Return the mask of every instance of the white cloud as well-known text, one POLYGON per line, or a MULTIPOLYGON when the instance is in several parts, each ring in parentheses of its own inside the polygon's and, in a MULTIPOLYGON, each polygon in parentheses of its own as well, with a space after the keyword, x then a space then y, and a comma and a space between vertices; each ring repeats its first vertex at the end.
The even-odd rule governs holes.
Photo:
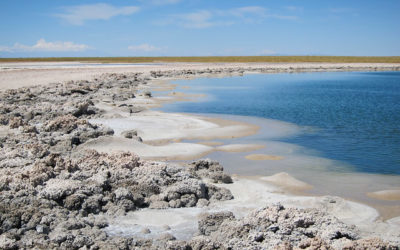
POLYGON ((76 25, 83 25, 85 21, 92 20, 108 20, 113 17, 123 15, 127 16, 139 11, 140 8, 136 6, 130 6, 116 7, 108 4, 102 3, 96 3, 98 4, 82 5, 64 7, 64 13, 55 14, 55 16, 60 18, 66 21, 71 24, 76 25))
POLYGON ((6 46, 0 46, 0 52, 12 52, 11 48, 6 46))
POLYGON ((40 51, 41 52, 45 51, 50 52, 68 52, 72 51, 75 52, 80 51, 84 51, 90 48, 88 45, 82 44, 76 44, 72 42, 67 41, 63 42, 62 41, 50 42, 46 42, 45 39, 40 39, 33 45, 26 45, 18 43, 15 43, 12 47, 0 46, 0 51, 7 52, 14 52, 27 51, 36 52, 40 51))
POLYGON ((229 25, 230 23, 213 20, 215 14, 210 11, 206 10, 201 10, 199 11, 185 14, 177 15, 172 16, 172 17, 178 24, 179 25, 188 28, 195 28, 199 29, 214 26, 229 25))
POLYGON ((247 15, 263 17, 267 16, 266 15, 267 9, 263 7, 257 6, 244 6, 246 7, 242 7, 234 9, 228 10, 228 13, 232 14, 232 15, 240 17, 244 17, 247 15))
POLYGON ((265 19, 270 18, 278 19, 293 20, 297 18, 296 16, 287 16, 274 14, 270 14, 267 8, 259 6, 245 6, 243 7, 224 10, 200 10, 193 12, 181 14, 173 15, 172 14, 168 20, 161 21, 156 23, 163 25, 169 24, 173 24, 181 26, 187 28, 196 28, 198 29, 211 27, 216 26, 227 26, 242 22, 259 22, 265 19))
POLYGON ((145 43, 144 44, 136 45, 134 45, 128 46, 128 49, 133 51, 144 52, 152 52, 161 50, 161 48, 156 47, 152 45, 145 43))

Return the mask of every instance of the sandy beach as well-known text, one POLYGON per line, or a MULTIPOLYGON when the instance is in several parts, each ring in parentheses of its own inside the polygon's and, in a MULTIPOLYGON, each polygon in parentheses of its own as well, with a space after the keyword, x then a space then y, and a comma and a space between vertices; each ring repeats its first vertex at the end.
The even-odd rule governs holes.
MULTIPOLYGON (((318 239, 338 250, 352 243, 355 247, 365 244, 362 240, 379 238, 378 243, 400 247, 400 212, 397 207, 379 210, 370 206, 335 196, 314 196, 309 192, 314 186, 285 172, 279 172, 270 176, 233 176, 228 178, 218 167, 218 177, 214 177, 212 168, 219 164, 210 162, 188 163, 216 152, 245 155, 245 160, 276 162, 286 160, 285 155, 261 153, 257 151, 271 146, 254 143, 227 143, 230 139, 247 137, 260 132, 261 126, 248 122, 196 115, 160 112, 153 109, 167 103, 202 98, 198 96, 174 92, 175 86, 167 82, 174 79, 188 79, 196 77, 218 77, 258 73, 341 71, 400 71, 400 64, 373 64, 285 63, 279 64, 265 63, 205 64, 168 63, 127 65, 97 65, 61 62, 57 63, 0 63, 0 88, 4 94, 3 99, 16 106, 25 100, 41 107, 40 114, 27 115, 33 111, 27 108, 18 116, 10 118, 11 110, 2 114, 3 124, 0 128, 0 137, 14 137, 27 145, 33 141, 50 152, 36 162, 34 156, 19 157, 14 164, 10 159, 16 150, 21 155, 18 143, 5 140, 3 150, 2 174, 11 173, 20 176, 33 176, 39 163, 44 165, 53 152, 72 160, 80 159, 86 150, 94 150, 103 155, 89 158, 93 162, 102 159, 107 162, 122 151, 138 155, 143 161, 142 165, 168 169, 168 162, 187 167, 166 173, 181 181, 180 176, 186 176, 179 185, 200 181, 185 172, 192 168, 194 172, 205 184, 208 190, 216 189, 214 198, 197 195, 193 203, 190 191, 186 198, 171 199, 172 187, 165 184, 155 196, 144 197, 146 205, 141 207, 135 203, 135 193, 120 197, 128 197, 135 205, 135 209, 119 211, 124 198, 117 202, 115 191, 121 183, 129 190, 129 181, 123 182, 117 179, 110 186, 110 211, 97 212, 94 222, 100 218, 108 223, 101 232, 107 232, 108 237, 132 237, 168 241, 170 234, 179 241, 203 243, 204 239, 195 238, 199 219, 205 214, 220 213, 218 219, 210 220, 217 224, 226 223, 226 231, 234 227, 231 223, 242 224, 258 209, 279 204, 298 215, 308 217, 295 209, 315 209, 315 218, 324 218, 322 212, 339 219, 331 224, 358 235, 334 238, 318 234, 318 239), (47 100, 40 105, 35 96, 46 96, 47 100), (61 96, 67 101, 52 99, 51 93, 61 96), (151 95, 158 91, 167 91, 167 95, 151 95), (62 148, 66 141, 71 142, 68 150, 62 148), (159 197, 164 194, 169 197, 169 203, 159 197), (52 109, 53 104, 60 109, 59 114, 52 109), (234 219, 226 215, 226 211, 232 212, 234 219), (40 92, 35 92, 35 86, 40 86, 40 92), (72 126, 66 133, 63 127, 72 126), (19 92, 11 89, 24 88, 19 92)), ((64 193, 53 200, 57 203, 73 195, 73 185, 81 185, 80 181, 88 177, 73 178, 81 169, 45 177, 34 189, 44 199, 50 199, 62 189, 64 193), (53 178, 63 180, 64 186, 52 182, 53 178)), ((399 201, 399 186, 389 190, 377 190, 367 194, 372 200, 399 201)), ((218 232, 209 225, 203 228, 211 232, 201 235, 209 240, 220 239, 221 235, 229 235, 229 231, 218 232)), ((49 228, 54 235, 50 237, 53 245, 62 234, 59 228, 49 224, 49 228)), ((3 179, 10 186, 3 191, 24 190, 20 184, 13 184, 13 180, 3 179)), ((122 161, 121 165, 108 164, 122 175, 127 174, 122 161)), ((157 169, 150 173, 134 172, 138 176, 150 176, 162 170, 157 169)), ((103 178, 91 173, 89 179, 96 181, 103 178)), ((269 127, 281 127, 279 122, 270 122, 269 127)), ((291 133, 292 128, 288 125, 285 133, 291 133)), ((286 239, 296 246, 296 240, 286 239)), ((85 213, 81 212, 78 208, 77 213, 84 217, 85 213)), ((3 102, 3 110, 9 108, 3 102)), ((38 222, 35 229, 43 224, 38 222)), ((1 240, 11 240, 4 236, 1 240)), ((319 225, 316 219, 314 224, 319 225)))

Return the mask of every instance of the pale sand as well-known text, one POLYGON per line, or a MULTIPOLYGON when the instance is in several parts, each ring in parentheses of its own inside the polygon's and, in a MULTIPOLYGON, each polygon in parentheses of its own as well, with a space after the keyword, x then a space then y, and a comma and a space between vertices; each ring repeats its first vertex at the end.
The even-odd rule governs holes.
POLYGON ((257 133, 259 127, 241 122, 230 121, 214 118, 210 118, 194 115, 171 113, 167 113, 156 111, 143 111, 143 112, 126 117, 109 119, 92 119, 91 122, 98 123, 111 127, 117 135, 118 135, 125 131, 134 129, 138 131, 138 135, 145 141, 172 140, 180 139, 207 140, 233 138, 241 137, 257 133))
POLYGON ((391 201, 399 201, 400 199, 400 189, 397 189, 393 190, 385 190, 373 192, 367 193, 368 196, 375 199, 391 201))
POLYGON ((283 173, 278 173, 274 175, 266 177, 261 177, 261 179, 273 184, 281 187, 285 189, 288 189, 294 191, 302 191, 309 190, 313 188, 313 186, 306 183, 302 181, 296 179, 288 174, 289 173, 281 172, 283 173))
POLYGON ((227 145, 216 147, 216 150, 220 151, 229 152, 246 152, 253 151, 264 148, 266 147, 264 145, 254 144, 230 144, 228 145, 227 145))
POLYGON ((254 69, 263 68, 276 71, 288 69, 295 70, 305 70, 309 69, 318 70, 348 70, 352 68, 356 70, 360 70, 370 68, 395 67, 400 67, 400 64, 372 63, 167 63, 157 64, 113 65, 83 64, 72 62, 61 62, 57 63, 0 63, 0 90, 9 89, 44 84, 74 80, 90 80, 103 73, 149 73, 150 71, 183 70, 199 70, 229 68, 239 68, 254 69))
POLYGON ((259 161, 264 160, 280 160, 285 159, 281 156, 272 155, 260 154, 253 154, 245 156, 246 159, 251 160, 259 161))

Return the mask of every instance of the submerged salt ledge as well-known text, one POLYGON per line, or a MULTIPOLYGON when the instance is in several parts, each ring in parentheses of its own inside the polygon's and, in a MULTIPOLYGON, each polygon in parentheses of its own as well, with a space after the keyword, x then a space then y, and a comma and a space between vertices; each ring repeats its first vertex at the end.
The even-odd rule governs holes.
POLYGON ((106 125, 114 129, 116 135, 120 134, 124 131, 134 129, 138 131, 142 138, 146 141, 177 140, 184 139, 196 139, 198 140, 210 138, 235 138, 250 134, 254 134, 257 131, 258 127, 247 123, 237 122, 226 120, 224 125, 222 126, 218 124, 218 120, 211 120, 208 118, 195 115, 181 114, 167 113, 156 111, 146 111, 139 114, 121 118, 95 119, 91 120, 92 122, 106 125))
POLYGON ((367 195, 373 198, 382 200, 395 201, 399 201, 400 199, 400 189, 394 189, 392 190, 384 190, 373 192, 367 193, 367 195))
POLYGON ((260 146, 248 145, 235 146, 215 147, 193 143, 177 143, 176 141, 187 139, 205 140, 209 139, 228 138, 233 138, 253 134, 259 129, 255 126, 239 122, 212 120, 199 116, 167 113, 155 111, 146 111, 137 115, 127 116, 119 118, 99 119, 92 119, 91 122, 104 125, 112 128, 117 136, 98 139, 82 146, 84 147, 98 150, 102 152, 125 150, 132 151, 145 158, 160 159, 191 159, 211 152, 215 150, 236 150, 243 151, 256 148, 260 148, 260 146), (143 143, 123 138, 122 133, 134 129, 143 140, 143 143), (163 142, 162 145, 150 145, 155 142, 163 142), (217 124, 222 122, 224 124, 217 124))

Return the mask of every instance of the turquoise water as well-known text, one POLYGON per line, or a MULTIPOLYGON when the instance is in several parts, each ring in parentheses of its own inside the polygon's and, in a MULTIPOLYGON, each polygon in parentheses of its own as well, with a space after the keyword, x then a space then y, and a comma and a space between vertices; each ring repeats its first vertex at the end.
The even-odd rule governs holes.
POLYGON ((324 157, 351 165, 351 171, 368 173, 391 174, 400 175, 400 72, 328 72, 326 73, 268 74, 254 74, 241 77, 211 78, 204 78, 179 81, 179 85, 186 85, 191 87, 186 92, 208 94, 201 102, 191 102, 177 103, 165 106, 162 110, 177 112, 226 114, 260 117, 279 120, 292 123, 306 128, 303 133, 279 140, 296 144, 314 150, 324 157))

